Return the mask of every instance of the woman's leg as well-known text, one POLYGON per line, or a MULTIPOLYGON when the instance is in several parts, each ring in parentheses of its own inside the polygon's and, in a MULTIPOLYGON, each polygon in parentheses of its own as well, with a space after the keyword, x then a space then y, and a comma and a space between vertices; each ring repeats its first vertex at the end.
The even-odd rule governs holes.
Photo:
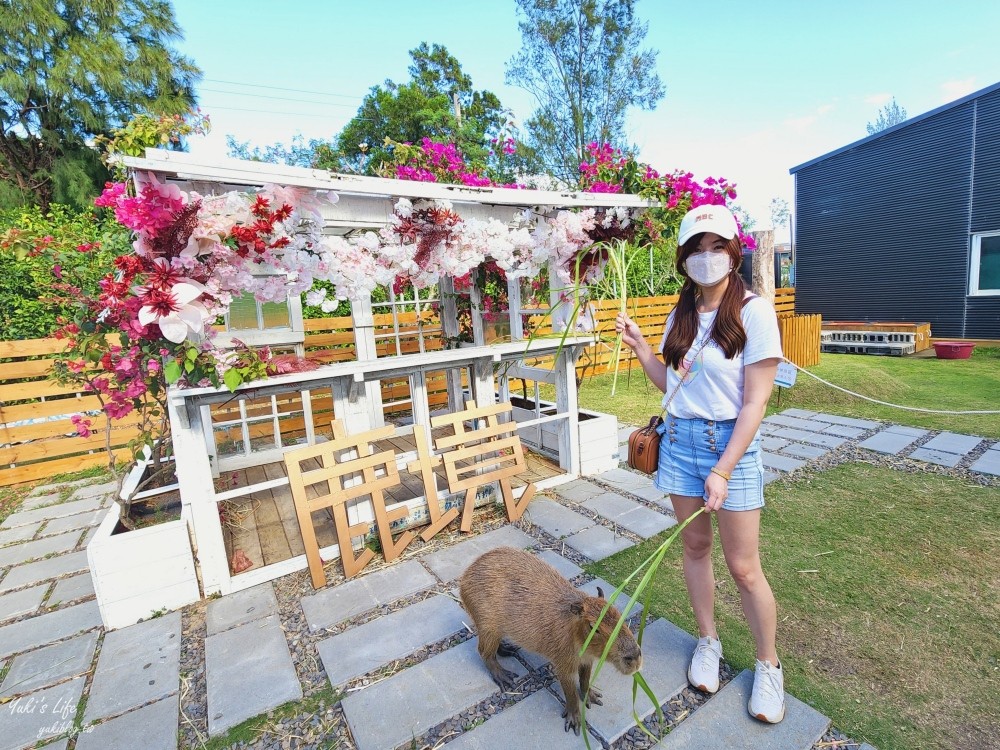
POLYGON ((759 553, 759 533, 760 509, 741 511, 717 511, 720 538, 727 565, 740 593, 742 607, 756 643, 756 659, 778 665, 775 642, 776 638, 776 605, 772 591, 762 570, 759 553))
MULTIPOLYGON (((693 520, 682 532, 683 554, 683 570, 690 601, 698 624, 700 637, 709 636, 718 640, 714 616, 714 594, 715 582, 711 554, 713 542, 713 530, 710 514, 704 513, 693 520)), ((701 498, 681 496, 671 494, 671 500, 678 522, 682 523, 705 504, 701 498)))

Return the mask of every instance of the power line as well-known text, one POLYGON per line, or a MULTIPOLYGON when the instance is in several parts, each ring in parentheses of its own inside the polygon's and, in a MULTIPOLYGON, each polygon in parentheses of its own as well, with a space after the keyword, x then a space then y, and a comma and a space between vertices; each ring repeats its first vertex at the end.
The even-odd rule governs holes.
MULTIPOLYGON (((207 105, 203 103, 203 108, 207 110, 223 110, 282 116, 292 115, 293 116, 318 117, 329 119, 333 119, 333 115, 324 114, 293 112, 278 112, 270 110, 266 110, 207 105)), ((371 118, 351 118, 354 119, 361 119, 367 121, 372 121, 371 118)))
POLYGON ((205 78, 203 80, 214 83, 243 86, 254 88, 260 88, 283 91, 312 94, 335 97, 361 100, 365 97, 354 95, 349 95, 318 91, 297 89, 291 88, 239 82, 205 78))
POLYGON ((350 108, 354 108, 355 105, 343 103, 323 102, 319 102, 297 98, 281 97, 262 94, 257 94, 246 92, 230 91, 208 88, 203 88, 199 91, 257 98, 312 104, 316 104, 324 106, 330 106, 350 108))

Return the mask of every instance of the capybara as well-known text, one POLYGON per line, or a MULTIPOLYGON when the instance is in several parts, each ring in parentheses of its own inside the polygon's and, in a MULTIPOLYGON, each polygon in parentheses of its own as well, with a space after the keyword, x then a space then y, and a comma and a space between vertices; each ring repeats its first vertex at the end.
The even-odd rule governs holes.
MULTIPOLYGON (((471 563, 460 579, 460 598, 475 624, 479 637, 478 650, 493 678, 502 689, 511 689, 517 676, 501 666, 497 658, 498 648, 503 656, 510 653, 500 647, 503 638, 550 660, 566 698, 565 729, 580 734, 581 724, 580 698, 587 700, 587 706, 602 704, 601 695, 590 683, 592 665, 600 658, 621 615, 615 607, 610 607, 582 657, 579 652, 606 603, 602 590, 596 598, 576 589, 554 568, 531 553, 504 546, 485 553, 471 563)), ((642 659, 639 646, 627 625, 623 625, 608 655, 608 661, 624 674, 632 674, 641 668, 642 659)))

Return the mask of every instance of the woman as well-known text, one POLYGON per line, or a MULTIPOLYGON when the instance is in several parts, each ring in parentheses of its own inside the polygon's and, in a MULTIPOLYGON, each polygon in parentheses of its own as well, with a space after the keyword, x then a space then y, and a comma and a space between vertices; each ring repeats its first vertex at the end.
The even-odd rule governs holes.
POLYGON ((758 543, 760 515, 763 504, 763 476, 758 433, 782 353, 775 311, 767 301, 749 294, 738 272, 742 256, 737 224, 731 212, 723 206, 702 206, 687 213, 680 224, 677 270, 685 279, 676 309, 669 315, 661 344, 662 362, 644 339, 636 323, 623 314, 615 321, 624 343, 633 350, 651 381, 663 392, 666 410, 655 485, 670 496, 678 521, 682 522, 703 506, 707 511, 693 520, 682 533, 684 576, 700 635, 687 675, 691 685, 707 693, 717 692, 722 651, 714 619, 713 527, 710 513, 715 513, 726 563, 739 589, 742 606, 757 646, 754 687, 747 708, 753 717, 776 724, 784 717, 783 673, 775 650, 776 610, 773 594, 761 568, 758 543))

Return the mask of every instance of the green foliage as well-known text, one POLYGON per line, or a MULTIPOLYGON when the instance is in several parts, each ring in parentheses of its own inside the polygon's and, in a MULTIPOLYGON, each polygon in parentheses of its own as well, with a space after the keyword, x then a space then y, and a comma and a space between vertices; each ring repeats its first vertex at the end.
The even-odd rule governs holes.
POLYGON ((641 48, 649 29, 635 15, 635 0, 517 0, 523 49, 507 64, 507 82, 530 91, 539 105, 526 127, 528 143, 547 172, 568 183, 575 183, 586 144, 594 141, 622 146, 625 140, 624 123, 628 108, 634 106, 651 110, 664 95, 664 86, 655 71, 657 50, 641 48))
POLYGON ((874 123, 868 122, 866 125, 867 134, 870 136, 887 129, 906 120, 908 116, 906 109, 899 105, 893 96, 890 102, 885 105, 878 111, 878 115, 874 123))
POLYGON ((170 4, 161 0, 27 0, 0 11, 0 180, 15 186, 15 192, 45 208, 51 202, 79 192, 89 171, 80 155, 88 140, 124 124, 134 112, 151 111, 172 114, 186 112, 194 102, 193 83, 201 74, 194 64, 168 46, 181 35, 170 4))
POLYGON ((297 134, 287 146, 280 142, 265 147, 251 146, 249 141, 239 142, 231 135, 226 136, 228 153, 230 157, 247 160, 337 171, 340 165, 336 152, 335 142, 318 139, 310 139, 307 143, 301 134, 297 134))
MULTIPOLYGON (((100 135, 94 140, 105 151, 105 159, 110 161, 117 156, 143 156, 146 148, 159 148, 180 149, 184 144, 183 138, 192 134, 206 134, 210 129, 210 122, 207 115, 201 115, 199 111, 192 111, 185 114, 139 114, 128 121, 123 127, 114 129, 110 137, 100 135)), ((123 165, 114 165, 116 179, 123 180, 127 178, 129 172, 123 165)))
POLYGON ((97 215, 94 209, 79 211, 63 205, 54 204, 46 211, 34 206, 0 212, 0 339, 9 340, 48 337, 58 328, 58 318, 70 315, 77 297, 71 289, 57 286, 63 284, 89 294, 97 294, 99 280, 111 270, 113 258, 131 251, 129 232, 111 218, 97 215))

